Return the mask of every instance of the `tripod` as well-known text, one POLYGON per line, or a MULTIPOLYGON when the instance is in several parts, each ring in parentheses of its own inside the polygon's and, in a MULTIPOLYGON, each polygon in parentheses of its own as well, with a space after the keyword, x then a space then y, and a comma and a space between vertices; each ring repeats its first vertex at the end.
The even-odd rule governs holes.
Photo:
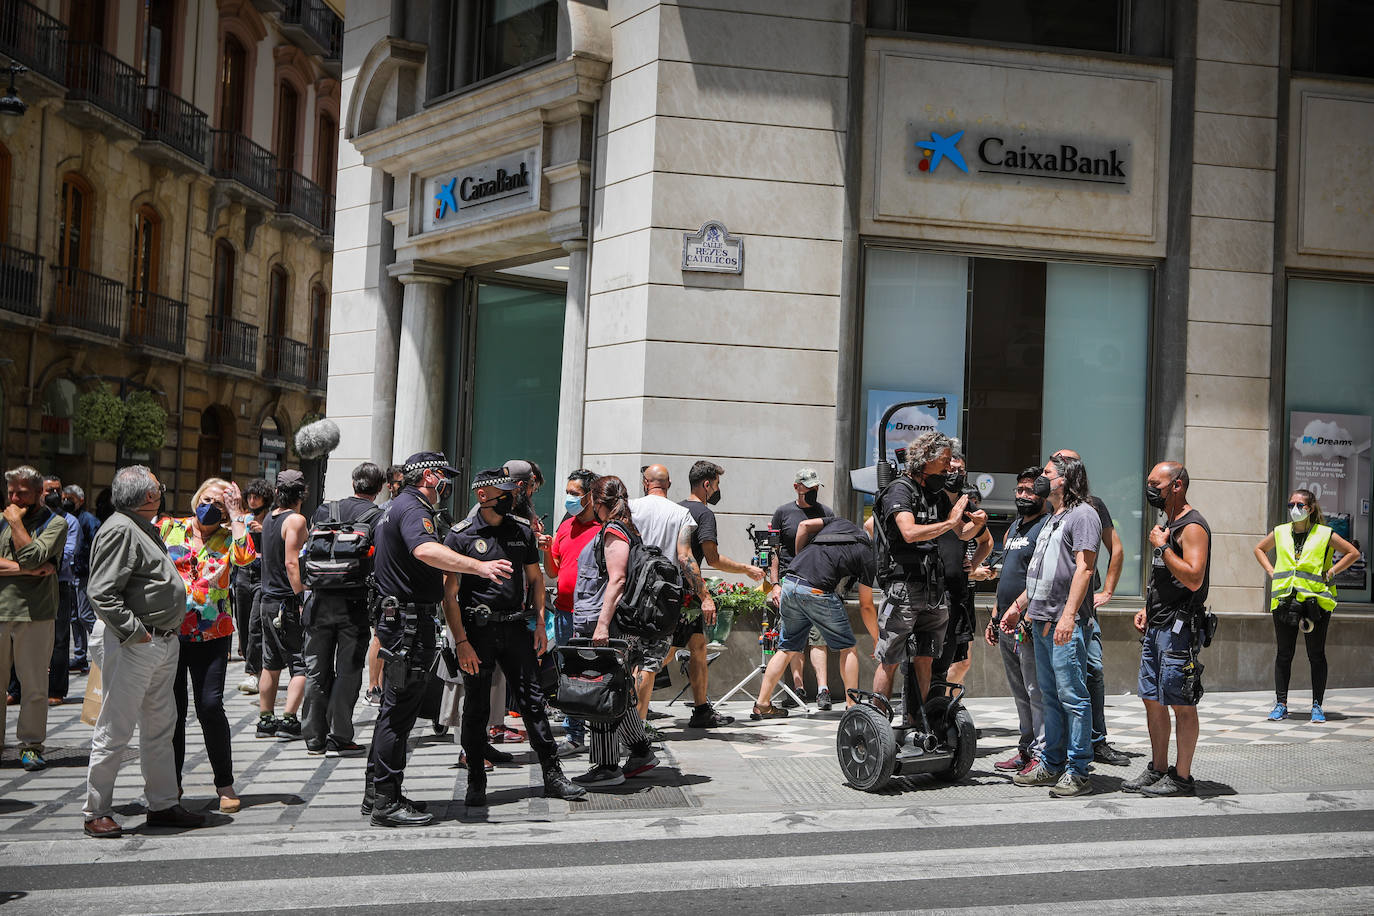
MULTIPOLYGON (((765 608, 763 626, 759 640, 761 656, 759 665, 717 701, 721 706, 737 693, 743 692, 751 696, 745 688, 755 677, 762 677, 772 655, 776 652, 780 635, 777 622, 774 618, 775 613, 769 608, 765 608)), ((779 682, 779 690, 784 693, 803 710, 803 715, 810 716, 811 707, 789 687, 785 678, 779 682)), ((756 703, 761 701, 763 697, 754 697, 756 703)))

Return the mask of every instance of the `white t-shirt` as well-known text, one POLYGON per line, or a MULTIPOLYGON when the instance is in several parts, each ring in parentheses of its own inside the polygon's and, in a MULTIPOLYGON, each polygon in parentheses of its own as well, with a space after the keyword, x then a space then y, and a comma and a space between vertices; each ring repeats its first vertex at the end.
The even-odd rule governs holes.
POLYGON ((685 529, 689 531, 697 526, 689 511, 679 504, 665 497, 655 494, 629 500, 629 504, 633 521, 644 543, 657 546, 664 555, 676 561, 678 540, 681 532, 685 529))

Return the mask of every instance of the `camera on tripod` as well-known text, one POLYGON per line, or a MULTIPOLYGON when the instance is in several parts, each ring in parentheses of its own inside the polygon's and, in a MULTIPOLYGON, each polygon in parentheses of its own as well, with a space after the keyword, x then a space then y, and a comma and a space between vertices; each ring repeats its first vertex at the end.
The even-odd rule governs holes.
POLYGON ((746 532, 754 544, 753 564, 766 571, 770 569, 772 559, 780 548, 781 540, 781 531, 770 527, 763 530, 757 530, 755 524, 751 523, 746 526, 746 532))

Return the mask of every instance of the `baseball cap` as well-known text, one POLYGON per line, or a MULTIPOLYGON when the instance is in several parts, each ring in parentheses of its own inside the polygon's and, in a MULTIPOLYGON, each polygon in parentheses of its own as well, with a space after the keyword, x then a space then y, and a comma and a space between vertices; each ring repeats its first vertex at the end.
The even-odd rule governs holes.
POLYGON ((531 464, 527 461, 520 459, 511 459, 505 462, 504 467, 507 474, 516 481, 530 481, 533 477, 533 469, 531 464))
POLYGON ((445 455, 440 452, 426 451, 413 454, 407 458, 403 466, 403 473, 409 474, 415 471, 430 469, 437 469, 449 476, 458 476, 459 470, 450 466, 445 455))
POLYGON ((472 482, 471 489, 477 489, 483 487, 492 487, 507 491, 516 489, 518 483, 507 472, 507 468, 493 468, 479 471, 472 482))
POLYGON ((796 474, 794 479, 794 483, 801 484, 809 489, 821 486, 821 481, 818 473, 814 468, 806 467, 799 470, 796 474))
POLYGON ((300 470, 292 469, 284 469, 279 472, 276 477, 275 482, 275 487, 291 487, 303 485, 305 481, 303 474, 300 470))

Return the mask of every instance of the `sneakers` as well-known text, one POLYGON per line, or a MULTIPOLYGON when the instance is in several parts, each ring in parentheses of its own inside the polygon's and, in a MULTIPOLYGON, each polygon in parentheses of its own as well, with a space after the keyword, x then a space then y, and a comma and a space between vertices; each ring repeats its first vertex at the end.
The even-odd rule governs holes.
POLYGON ((1147 763, 1146 768, 1134 778, 1124 781, 1120 787, 1122 791, 1140 793, 1165 777, 1166 773, 1154 769, 1151 763, 1147 763))
POLYGON ((369 688, 365 696, 365 701, 367 705, 374 706, 379 706, 382 698, 382 688, 379 686, 369 688))
POLYGON ((1313 723, 1325 723, 1327 719, 1320 704, 1314 703, 1311 708, 1310 721, 1313 723))
POLYGON ((1125 753, 1111 746, 1107 741, 1103 740, 1093 745, 1093 757, 1094 761, 1114 766, 1128 766, 1131 758, 1125 753))
POLYGON ((1006 771, 1015 771, 1019 772, 1025 769, 1029 764, 1033 762, 1033 758, 1019 750, 1016 754, 1006 760, 995 762, 994 765, 995 769, 1006 771))
POLYGON ((337 743, 331 740, 326 742, 325 756, 329 758, 358 757, 366 755, 367 749, 354 742, 337 743))
POLYGON ((1092 794, 1093 790, 1089 778, 1085 775, 1075 774, 1065 771, 1055 785, 1049 789, 1049 794, 1053 797, 1063 798, 1092 794))
POLYGON ((260 713, 255 735, 256 738, 271 738, 276 737, 279 721, 276 717, 269 713, 260 713))
POLYGON ((1035 757, 1031 757, 1025 765, 1021 769, 1017 771, 1020 774, 1027 774, 1033 771, 1040 763, 1039 759, 1035 757))
POLYGON ((572 778, 572 782, 585 787, 602 787, 619 785, 625 783, 625 774, 618 765, 596 765, 584 774, 572 778))
POLYGON ((1143 787, 1139 790, 1142 795, 1154 797, 1171 797, 1192 796, 1196 795, 1195 781, 1191 776, 1186 779, 1179 776, 1174 767, 1170 766, 1166 773, 1149 785, 1143 787))
POLYGON ((277 720, 277 726, 274 733, 275 737, 290 740, 297 740, 302 738, 302 724, 296 715, 287 713, 277 720))
POLYGON ((786 718, 789 716, 787 709, 774 706, 762 707, 755 703, 750 714, 750 719, 754 721, 773 719, 786 718))
POLYGON ((311 756, 325 756, 327 753, 327 744, 316 744, 307 742, 306 747, 307 754, 311 756))
POLYGON ((694 708, 688 724, 688 728, 711 728, 729 725, 735 721, 733 717, 724 715, 718 712, 711 704, 707 703, 694 708))
POLYGON ((643 724, 643 730, 648 741, 657 743, 663 741, 664 737, 662 730, 646 721, 643 724))
POLYGON ((830 710, 833 704, 830 692, 828 687, 823 687, 817 690, 816 703, 819 710, 830 710))
POLYGON ((659 759, 648 748, 643 754, 632 754, 623 768, 623 776, 627 778, 644 775, 658 765, 659 759))
POLYGON ((258 676, 253 674, 247 674, 237 687, 238 691, 246 695, 255 695, 259 693, 258 676))
POLYGON ((1055 786, 1061 779, 1064 774, 1051 772, 1042 761, 1036 761, 1036 765, 1028 771, 1023 770, 1013 776, 1013 783, 1019 786, 1055 786))
POLYGON ((44 770, 47 766, 46 762, 39 751, 32 748, 21 750, 19 760, 21 765, 26 771, 33 772, 44 770))
POLYGON ((565 758, 573 756, 580 753, 584 750, 585 745, 567 740, 563 740, 558 743, 556 749, 556 754, 558 758, 565 758))
POLYGON ((806 699, 806 692, 804 686, 795 686, 792 692, 796 694, 797 699, 793 699, 791 694, 784 692, 779 705, 787 709, 798 708, 806 699))
POLYGON ((527 740, 527 736, 524 731, 503 726, 497 726, 489 728, 489 739, 492 744, 509 743, 521 743, 527 740))
POLYGON ((1288 718, 1288 707, 1283 703, 1276 703, 1267 718, 1271 721, 1278 721, 1288 718))

